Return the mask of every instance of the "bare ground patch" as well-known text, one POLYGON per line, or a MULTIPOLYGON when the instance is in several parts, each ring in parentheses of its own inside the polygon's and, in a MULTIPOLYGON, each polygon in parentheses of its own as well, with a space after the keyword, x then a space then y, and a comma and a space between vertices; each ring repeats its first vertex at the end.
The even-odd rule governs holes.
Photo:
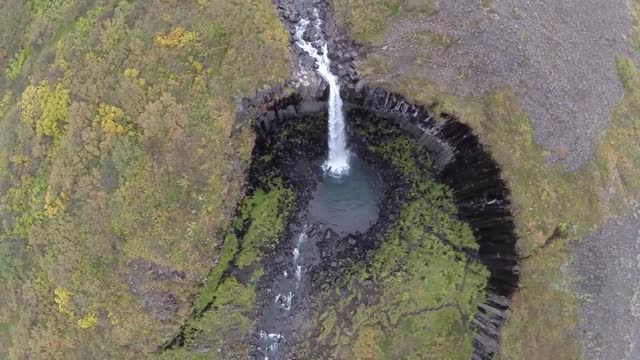
POLYGON ((568 170, 575 170, 592 157, 594 141, 606 130, 610 111, 623 95, 623 90, 617 75, 615 64, 615 54, 631 56, 628 38, 633 23, 625 0, 576 0, 523 2, 515 0, 501 0, 481 3, 476 0, 434 2, 432 6, 434 14, 428 17, 402 13, 391 22, 383 40, 369 50, 389 62, 389 75, 419 73, 459 96, 480 95, 505 85, 512 87, 518 96, 519 105, 528 112, 534 124, 534 140, 548 150, 547 162, 561 162, 568 170), (445 35, 453 40, 446 46, 427 47, 415 41, 416 35, 427 31, 445 35))

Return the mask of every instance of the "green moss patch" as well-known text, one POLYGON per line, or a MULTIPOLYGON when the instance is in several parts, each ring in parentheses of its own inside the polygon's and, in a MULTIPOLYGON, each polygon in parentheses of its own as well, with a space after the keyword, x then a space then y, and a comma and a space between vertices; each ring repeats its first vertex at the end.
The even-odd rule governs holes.
POLYGON ((630 0, 629 3, 629 8, 631 13, 632 21, 632 30, 630 40, 631 45, 635 51, 640 51, 640 1, 636 0, 630 0))

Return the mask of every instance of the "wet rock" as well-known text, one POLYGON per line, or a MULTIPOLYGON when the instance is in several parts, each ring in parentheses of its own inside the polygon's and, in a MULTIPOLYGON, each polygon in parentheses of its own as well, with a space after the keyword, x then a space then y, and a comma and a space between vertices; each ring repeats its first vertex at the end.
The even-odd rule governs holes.
POLYGON ((304 57, 303 55, 301 62, 304 67, 315 69, 317 68, 317 64, 315 59, 311 56, 309 55, 305 55, 304 57))
POLYGON ((327 110, 327 106, 326 102, 313 101, 305 101, 298 106, 299 110, 298 111, 301 116, 305 116, 324 112, 327 110))
POLYGON ((298 23, 300 19, 300 18, 299 14, 295 12, 291 12, 288 16, 288 20, 292 22, 293 23, 298 23))
POLYGON ((348 75, 348 70, 344 67, 339 65, 338 68, 338 75, 342 78, 348 75))
POLYGON ((298 115, 294 105, 290 105, 285 108, 277 111, 277 115, 280 121, 285 121, 293 119, 295 119, 298 115))

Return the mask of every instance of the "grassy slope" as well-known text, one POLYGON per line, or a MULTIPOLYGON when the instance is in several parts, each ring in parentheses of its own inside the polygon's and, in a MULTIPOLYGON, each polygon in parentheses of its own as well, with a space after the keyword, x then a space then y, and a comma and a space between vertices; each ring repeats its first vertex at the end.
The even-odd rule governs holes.
POLYGON ((630 42, 632 46, 636 51, 640 51, 640 0, 630 0, 629 2, 632 19, 632 31, 631 35, 630 42))
POLYGON ((295 203, 295 193, 290 189, 282 185, 280 180, 271 178, 270 185, 265 184, 251 195, 243 199, 241 206, 242 210, 235 222, 234 228, 228 232, 221 261, 208 277, 206 286, 202 288, 195 303, 195 315, 187 321, 183 330, 183 345, 163 352, 159 358, 164 359, 246 359, 255 329, 254 307, 256 298, 256 286, 264 274, 260 255, 274 249, 284 230, 295 203), (247 280, 235 274, 238 270, 249 275, 247 280), (219 351, 197 351, 201 349, 222 349, 219 351))
MULTIPOLYGON (((620 58, 616 63, 627 94, 612 112, 610 129, 598 143, 594 160, 573 174, 568 174, 559 166, 548 166, 545 161, 546 152, 533 142, 531 121, 524 112, 517 107, 514 95, 506 88, 480 98, 458 98, 435 86, 427 79, 417 74, 406 74, 373 55, 361 70, 380 85, 403 94, 417 103, 435 106, 436 110, 455 114, 472 126, 500 164, 510 184, 517 213, 516 221, 520 240, 518 245, 520 253, 527 258, 523 261, 521 289, 515 296, 513 310, 503 336, 503 359, 522 359, 575 358, 579 356, 579 346, 573 330, 577 319, 577 299, 568 289, 560 268, 568 259, 565 241, 556 241, 563 239, 580 239, 602 224, 607 219, 623 211, 640 193, 640 145, 637 141, 640 123, 637 116, 640 112, 640 76, 635 64, 630 59, 620 58)), ((378 18, 379 23, 366 25, 377 31, 361 33, 358 25, 351 24, 355 37, 362 41, 376 43, 390 18, 386 16, 378 18)), ((354 6, 349 11, 365 13, 372 10, 354 6)))
POLYGON ((234 97, 268 83, 276 83, 288 76, 288 37, 269 0, 151 1, 9 0, 0 4, 0 102, 0 217, 3 221, 0 244, 0 358, 58 359, 91 358, 141 358, 170 338, 191 312, 193 298, 213 262, 230 247, 223 245, 224 230, 239 199, 253 141, 250 129, 235 123, 234 97))
POLYGON ((402 13, 415 14, 419 15, 430 14, 433 10, 432 0, 334 0, 333 2, 339 21, 351 28, 352 36, 356 41, 363 42, 375 42, 381 39, 384 30, 388 22, 392 17, 402 13))

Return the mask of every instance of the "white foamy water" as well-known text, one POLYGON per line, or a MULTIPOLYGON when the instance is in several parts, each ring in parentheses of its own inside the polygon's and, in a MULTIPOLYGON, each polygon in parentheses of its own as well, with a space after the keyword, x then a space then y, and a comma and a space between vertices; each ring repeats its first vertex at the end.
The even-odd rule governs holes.
POLYGON ((308 225, 304 225, 302 232, 299 236, 297 242, 297 244, 298 246, 304 242, 307 236, 306 234, 307 226, 308 225))
MULTIPOLYGON (((266 333, 265 331, 261 330, 259 335, 261 340, 265 341, 266 340, 270 341, 271 343, 269 346, 269 351, 274 352, 277 350, 280 344, 286 342, 285 338, 280 334, 270 333, 266 333)), ((270 358, 266 355, 263 359, 267 360, 270 358)))
MULTIPOLYGON (((300 265, 296 265, 295 274, 295 276, 298 282, 300 282, 302 278, 302 267, 300 265)), ((296 284, 296 288, 298 285, 299 284, 296 284)))
MULTIPOLYGON (((301 281, 302 277, 302 267, 303 257, 300 252, 300 246, 303 244, 307 237, 306 233, 307 229, 307 225, 304 225, 301 232, 296 241, 296 246, 292 252, 293 267, 293 271, 295 278, 295 284, 296 292, 301 281)), ((260 330, 259 335, 259 340, 267 345, 261 348, 263 351, 267 351, 269 355, 265 355, 264 360, 270 360, 270 355, 274 355, 279 349, 281 344, 286 344, 286 339, 280 334, 272 333, 268 333, 263 330, 260 330)), ((293 299, 297 293, 292 292, 290 291, 286 294, 278 293, 274 298, 274 304, 279 307, 279 310, 287 313, 291 311, 293 303, 293 299)), ((285 279, 289 279, 289 272, 284 269, 283 274, 285 279)))
MULTIPOLYGON (((328 174, 338 177, 345 175, 349 172, 349 152, 346 145, 346 139, 343 106, 343 102, 340 96, 340 88, 337 76, 331 73, 326 40, 322 38, 317 40, 320 44, 321 52, 311 43, 305 40, 303 36, 311 21, 307 19, 302 19, 298 24, 296 28, 296 33, 297 45, 315 59, 318 65, 318 71, 321 76, 329 85, 329 97, 328 112, 329 136, 328 145, 329 151, 328 158, 322 167, 328 174)), ((318 34, 321 34, 321 21, 319 18, 313 22, 313 26, 318 30, 318 34)))
POLYGON ((290 311, 292 304, 292 300, 295 295, 294 293, 290 292, 289 293, 285 295, 281 294, 277 294, 274 299, 274 303, 280 305, 280 307, 286 311, 290 311))

